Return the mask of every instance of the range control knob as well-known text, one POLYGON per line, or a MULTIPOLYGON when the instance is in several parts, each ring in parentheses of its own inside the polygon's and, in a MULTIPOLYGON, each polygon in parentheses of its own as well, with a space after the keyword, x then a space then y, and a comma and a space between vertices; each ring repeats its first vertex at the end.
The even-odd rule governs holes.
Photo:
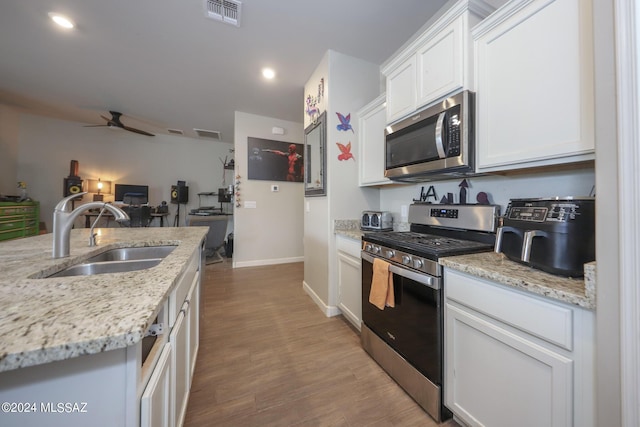
POLYGON ((395 251, 393 250, 387 250, 386 253, 386 258, 392 259, 395 255, 395 251))
POLYGON ((381 252, 381 248, 378 246, 373 246, 371 252, 375 254, 379 254, 381 252))
POLYGON ((406 265, 410 265, 411 263, 411 257, 407 255, 403 255, 402 258, 402 264, 406 265))
POLYGON ((417 269, 422 268, 424 264, 422 260, 423 259, 413 259, 413 267, 417 269))
POLYGON ((372 251, 372 247, 374 247, 370 244, 368 243, 366 244, 365 245, 364 249, 366 252, 370 252, 372 251))

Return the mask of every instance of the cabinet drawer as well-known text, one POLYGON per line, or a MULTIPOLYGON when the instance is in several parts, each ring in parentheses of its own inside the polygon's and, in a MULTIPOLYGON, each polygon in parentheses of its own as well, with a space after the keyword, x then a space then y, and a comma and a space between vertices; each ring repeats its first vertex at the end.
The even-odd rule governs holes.
POLYGON ((336 247, 338 251, 341 251, 356 258, 360 258, 361 248, 361 241, 341 236, 337 236, 336 243, 336 247))
POLYGON ((17 218, 13 217, 10 220, 6 218, 0 220, 0 232, 23 229, 25 225, 25 221, 21 218, 17 218))
POLYGON ((452 300, 469 307, 485 315, 500 321, 569 351, 573 351, 573 313, 571 309, 544 301, 533 295, 527 295, 519 291, 507 289, 493 283, 458 272, 445 269, 445 295, 448 300, 452 300))

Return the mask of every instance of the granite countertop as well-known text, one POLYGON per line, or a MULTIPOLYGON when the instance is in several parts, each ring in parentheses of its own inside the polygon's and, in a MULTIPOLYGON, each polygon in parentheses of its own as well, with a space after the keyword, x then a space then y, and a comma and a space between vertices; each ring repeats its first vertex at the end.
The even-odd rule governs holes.
POLYGON ((139 342, 154 319, 185 268, 189 259, 207 233, 208 227, 192 227, 168 228, 155 227, 138 229, 124 228, 98 229, 97 246, 88 247, 89 229, 75 229, 71 231, 70 258, 52 259, 52 234, 13 240, 0 243, 0 335, 0 372, 126 347, 139 342), (176 249, 158 265, 149 269, 131 272, 55 278, 41 278, 113 247, 177 245, 176 249))
POLYGON ((442 258, 438 261, 443 266, 475 276, 524 290, 563 302, 594 310, 596 305, 595 292, 595 261, 585 265, 585 278, 569 278, 553 275, 547 273, 507 259, 503 254, 497 254, 493 252, 485 252, 473 254, 442 258))
POLYGON ((360 220, 334 220, 334 234, 351 238, 357 240, 361 240, 364 233, 360 228, 360 220))

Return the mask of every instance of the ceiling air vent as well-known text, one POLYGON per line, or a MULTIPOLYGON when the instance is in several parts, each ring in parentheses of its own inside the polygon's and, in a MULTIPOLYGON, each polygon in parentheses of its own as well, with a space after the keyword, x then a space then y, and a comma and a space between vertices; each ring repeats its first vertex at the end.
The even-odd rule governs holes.
POLYGON ((194 128, 194 130, 199 137, 203 138, 212 139, 220 141, 221 139, 221 135, 219 131, 217 131, 207 130, 194 128))
POLYGON ((206 4, 207 17, 240 27, 240 18, 242 2, 238 0, 205 0, 206 4))
POLYGON ((178 135, 182 135, 185 133, 182 130, 178 129, 167 129, 167 131, 171 134, 178 135))

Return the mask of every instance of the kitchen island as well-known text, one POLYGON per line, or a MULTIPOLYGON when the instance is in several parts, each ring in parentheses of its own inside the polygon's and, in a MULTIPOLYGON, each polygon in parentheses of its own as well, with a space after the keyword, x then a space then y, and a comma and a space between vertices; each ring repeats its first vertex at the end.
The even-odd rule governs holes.
MULTIPOLYGON (((152 382, 156 365, 176 353, 194 364, 196 351, 182 356, 174 342, 173 351, 165 354, 161 344, 170 345, 173 331, 193 337, 190 343, 197 351, 197 315, 190 330, 183 333, 180 328, 182 319, 188 327, 187 309, 196 314, 197 304, 187 304, 198 300, 200 259, 208 227, 185 227, 181 228, 114 228, 98 230, 97 247, 88 247, 89 229, 79 229, 71 231, 71 252, 68 258, 52 259, 52 234, 16 240, 0 244, 0 376, 0 398, 13 404, 15 411, 0 412, 0 425, 128 425, 141 425, 140 402, 147 384, 152 382), (54 273, 110 249, 162 245, 177 247, 156 266, 138 271, 66 277, 47 277, 54 273), (163 324, 154 350, 143 356, 142 342, 152 324, 163 324), (32 403, 29 413, 17 403, 32 403), (52 414, 61 402, 63 414, 52 414), (86 412, 72 410, 84 408, 86 412)), ((174 417, 179 414, 176 409, 163 415, 174 417)), ((169 407, 182 409, 173 402, 169 407)))

